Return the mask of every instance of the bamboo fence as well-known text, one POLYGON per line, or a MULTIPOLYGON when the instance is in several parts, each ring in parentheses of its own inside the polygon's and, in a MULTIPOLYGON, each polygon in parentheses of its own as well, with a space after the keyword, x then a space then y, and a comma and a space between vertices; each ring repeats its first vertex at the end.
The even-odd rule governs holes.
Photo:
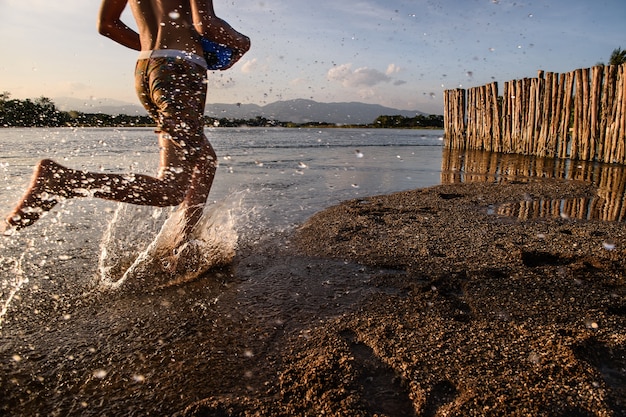
POLYGON ((626 63, 618 66, 598 66, 588 69, 580 69, 564 74, 539 71, 538 77, 504 82, 502 97, 498 92, 498 83, 493 83, 468 89, 446 90, 444 96, 444 109, 445 147, 449 149, 463 149, 484 150, 493 152, 564 158, 611 163, 626 164, 626 63))

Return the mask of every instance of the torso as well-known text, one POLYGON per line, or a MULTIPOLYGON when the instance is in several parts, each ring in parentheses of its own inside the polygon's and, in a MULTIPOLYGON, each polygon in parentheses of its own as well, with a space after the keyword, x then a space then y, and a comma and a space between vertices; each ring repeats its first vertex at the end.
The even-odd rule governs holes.
POLYGON ((199 39, 199 35, 193 25, 190 7, 188 0, 130 0, 129 3, 135 19, 137 23, 141 41, 142 50, 176 49, 202 55, 202 49, 199 39))

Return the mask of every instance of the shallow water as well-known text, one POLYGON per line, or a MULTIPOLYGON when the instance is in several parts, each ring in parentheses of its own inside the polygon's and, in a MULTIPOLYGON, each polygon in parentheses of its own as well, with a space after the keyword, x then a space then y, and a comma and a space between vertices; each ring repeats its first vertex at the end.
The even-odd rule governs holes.
MULTIPOLYGON (((487 181, 502 182, 556 177, 597 182, 605 213, 621 210, 625 190, 623 168, 473 152, 443 152, 440 131, 333 129, 254 129, 217 129, 208 131, 221 162, 201 229, 179 258, 160 249, 172 249, 168 239, 176 237, 176 210, 143 208, 90 199, 66 200, 35 225, 0 241, 0 412, 12 415, 169 415, 202 398, 260 392, 273 382, 283 359, 278 353, 289 338, 307 337, 313 326, 348 312, 352 306, 375 293, 395 290, 370 283, 371 269, 335 260, 312 259, 300 256, 291 249, 290 233, 311 214, 339 201, 451 182, 487 181)), ((0 191, 0 209, 6 213, 25 188, 34 163, 47 156, 76 169, 154 173, 158 159, 154 135, 149 129, 0 129, 0 166, 5 186, 0 191)))

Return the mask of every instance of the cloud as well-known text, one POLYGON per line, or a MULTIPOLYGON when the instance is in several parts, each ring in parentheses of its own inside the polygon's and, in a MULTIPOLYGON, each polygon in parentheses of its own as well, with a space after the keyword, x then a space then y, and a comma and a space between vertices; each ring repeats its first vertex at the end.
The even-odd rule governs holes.
POLYGON ((233 88, 236 84, 234 79, 228 76, 224 76, 222 73, 214 74, 209 73, 207 80, 207 85, 209 90, 214 89, 218 89, 220 90, 233 88))
POLYGON ((353 88, 371 87, 383 82, 387 82, 391 81, 391 77, 375 69, 363 67, 352 70, 351 64, 343 64, 332 68, 328 71, 327 76, 329 80, 340 82, 344 87, 353 88))
POLYGON ((258 59, 254 58, 250 60, 247 60, 243 65, 241 69, 242 74, 243 73, 250 73, 254 72, 254 71, 257 66, 257 60, 258 59))
POLYGON ((393 74, 398 73, 401 71, 401 68, 398 66, 392 63, 393 64, 389 64, 387 70, 386 69, 386 74, 389 75, 393 74))
POLYGON ((304 85, 308 85, 311 83, 305 78, 299 77, 294 79, 293 78, 290 82, 290 85, 295 86, 304 85))

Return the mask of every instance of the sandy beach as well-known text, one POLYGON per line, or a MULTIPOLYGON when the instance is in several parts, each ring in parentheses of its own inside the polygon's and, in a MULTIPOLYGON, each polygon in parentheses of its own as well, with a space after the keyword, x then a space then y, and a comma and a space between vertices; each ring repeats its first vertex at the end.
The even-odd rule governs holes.
POLYGON ((264 398, 211 399, 189 408, 185 415, 260 415, 411 416, 621 416, 626 415, 626 275, 624 260, 626 241, 623 224, 590 219, 576 219, 561 211, 568 201, 592 201, 598 192, 591 184, 550 180, 525 183, 448 185, 346 202, 316 214, 297 232, 297 248, 308 256, 340 259, 374 268, 370 280, 378 290, 336 318, 323 320, 304 337, 291 337, 281 353, 285 367, 278 372, 278 381, 264 398), (530 207, 558 199, 561 212, 521 210, 519 206, 530 207))
POLYGON ((7 323, 2 348, 4 378, 0 380, 7 416, 53 409, 65 415, 125 415, 231 416, 626 416, 626 235, 623 223, 598 220, 608 208, 593 185, 572 181, 540 180, 527 182, 446 185, 348 201, 315 214, 292 235, 272 238, 282 243, 263 242, 265 250, 241 248, 233 265, 185 285, 151 292, 90 298, 66 303, 53 299, 47 306, 38 301, 40 323, 25 324, 21 317, 34 317, 26 293, 7 323))

